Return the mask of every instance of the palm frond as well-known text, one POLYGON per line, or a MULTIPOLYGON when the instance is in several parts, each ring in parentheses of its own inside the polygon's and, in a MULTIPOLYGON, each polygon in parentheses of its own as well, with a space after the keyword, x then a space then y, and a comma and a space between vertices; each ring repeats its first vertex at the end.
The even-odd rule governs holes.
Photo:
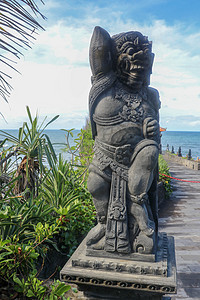
MULTIPOLYGON (((35 17, 39 16, 45 19, 45 15, 42 15, 35 1, 31 0, 0 0, 0 49, 2 50, 0 56, 0 62, 2 63, 2 67, 7 71, 0 71, 0 97, 7 101, 8 98, 12 89, 12 88, 8 81, 9 75, 9 69, 11 68, 17 71, 15 67, 13 66, 16 62, 8 58, 11 57, 9 56, 19 58, 23 55, 22 50, 24 49, 31 48, 31 42, 35 39, 35 35, 39 29, 44 29, 38 22, 35 17)), ((38 0, 41 2, 44 4, 42 0, 38 0)))

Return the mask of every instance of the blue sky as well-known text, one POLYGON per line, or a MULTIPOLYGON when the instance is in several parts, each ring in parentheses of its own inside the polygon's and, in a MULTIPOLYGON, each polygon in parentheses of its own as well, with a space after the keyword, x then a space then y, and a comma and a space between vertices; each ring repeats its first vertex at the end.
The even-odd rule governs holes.
POLYGON ((11 82, 14 88, 8 105, 1 100, 1 110, 7 121, 0 119, 0 128, 18 128, 26 118, 26 112, 25 105, 29 106, 34 115, 37 111, 42 118, 47 115, 49 119, 58 113, 60 117, 50 128, 80 128, 84 125, 88 112, 88 95, 90 87, 90 78, 91 74, 88 60, 89 44, 93 29, 97 25, 103 27, 112 35, 124 31, 137 30, 148 36, 153 42, 153 50, 155 57, 151 85, 159 90, 162 106, 160 112, 160 124, 168 130, 185 130, 200 131, 200 20, 199 16, 200 6, 200 0, 144 0, 116 1, 46 0, 44 6, 39 4, 42 13, 47 17, 47 21, 41 21, 46 31, 40 32, 30 50, 24 52, 24 56, 18 62, 18 68, 22 75, 14 74, 11 82))

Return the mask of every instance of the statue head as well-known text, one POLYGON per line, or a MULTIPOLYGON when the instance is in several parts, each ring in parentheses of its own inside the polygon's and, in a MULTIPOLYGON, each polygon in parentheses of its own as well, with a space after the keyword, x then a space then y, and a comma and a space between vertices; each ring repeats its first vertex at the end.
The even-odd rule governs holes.
POLYGON ((152 67, 154 55, 152 52, 152 43, 148 41, 147 37, 136 31, 129 31, 131 32, 117 34, 112 37, 113 51, 114 66, 118 79, 125 84, 135 89, 140 89, 145 86, 148 86, 150 82, 150 75, 152 72, 152 67))

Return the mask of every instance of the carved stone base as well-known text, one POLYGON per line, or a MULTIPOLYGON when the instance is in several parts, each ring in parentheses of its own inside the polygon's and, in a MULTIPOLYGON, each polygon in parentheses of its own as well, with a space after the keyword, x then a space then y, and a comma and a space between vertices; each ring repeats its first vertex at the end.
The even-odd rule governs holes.
POLYGON ((105 287, 91 287, 79 284, 79 290, 83 291, 84 293, 84 300, 95 300, 99 299, 108 300, 155 300, 161 300, 163 299, 162 295, 158 294, 151 293, 151 294, 145 292, 141 293, 136 291, 128 290, 123 290, 105 287))
POLYGON ((161 299, 163 294, 170 293, 176 293, 176 270, 174 246, 174 241, 173 237, 169 237, 164 233, 159 234, 157 251, 155 255, 155 260, 152 262, 152 255, 149 260, 145 254, 143 261, 142 256, 144 255, 137 253, 133 259, 133 253, 131 258, 126 255, 115 256, 111 257, 110 255, 101 257, 101 255, 96 256, 91 256, 91 251, 88 256, 88 250, 86 244, 87 236, 66 264, 61 271, 61 280, 70 283, 74 283, 78 285, 79 289, 84 291, 86 299, 138 299, 142 300, 153 299, 161 299))

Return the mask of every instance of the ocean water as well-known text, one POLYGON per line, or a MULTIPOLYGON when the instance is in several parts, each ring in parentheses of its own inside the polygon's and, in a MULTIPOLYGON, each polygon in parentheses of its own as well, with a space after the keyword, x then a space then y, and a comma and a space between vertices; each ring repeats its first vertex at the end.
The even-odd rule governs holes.
MULTIPOLYGON (((200 159, 200 132, 184 131, 164 131, 166 132, 162 132, 161 142, 162 146, 162 150, 166 150, 167 146, 168 143, 169 146, 169 150, 171 151, 173 145, 175 153, 177 153, 179 147, 181 147, 183 157, 184 155, 185 157, 188 153, 189 149, 191 149, 191 153, 193 158, 196 159, 198 156, 200 159)), ((66 137, 66 132, 61 130, 45 130, 45 132, 50 138, 50 139, 54 146, 56 153, 62 152, 64 157, 70 161, 71 155, 65 151, 67 142, 66 137)), ((73 137, 69 136, 69 142, 72 147, 75 143, 73 142, 80 130, 74 130, 73 133, 73 137)), ((17 136, 18 132, 18 130, 6 130, 8 133, 17 136)), ((3 139, 0 133, 0 140, 2 140, 3 139)))
POLYGON ((169 147, 170 152, 172 149, 172 145, 174 148, 174 152, 177 153, 178 152, 178 148, 181 147, 182 156, 186 156, 188 153, 191 148, 191 152, 192 158, 196 160, 198 156, 200 159, 200 132, 184 131, 164 131, 166 132, 162 132, 161 142, 162 146, 162 150, 166 150, 167 149, 167 145, 168 143, 169 147))
MULTIPOLYGON (((54 149, 57 155, 60 153, 62 153, 64 158, 68 160, 72 159, 71 158, 71 154, 68 152, 66 152, 67 144, 67 132, 62 130, 45 130, 44 133, 48 135, 54 147, 54 149)), ((70 145, 71 146, 73 146, 75 144, 74 139, 78 138, 77 137, 77 134, 81 131, 79 130, 73 130, 72 133, 73 133, 73 137, 72 138, 70 134, 69 137, 68 141, 70 145)), ((18 137, 18 130, 8 129, 4 130, 11 135, 15 137, 18 137)), ((7 142, 5 145, 5 148, 9 147, 11 144, 7 142)), ((2 140, 4 139, 0 131, 0 140, 2 140)))

